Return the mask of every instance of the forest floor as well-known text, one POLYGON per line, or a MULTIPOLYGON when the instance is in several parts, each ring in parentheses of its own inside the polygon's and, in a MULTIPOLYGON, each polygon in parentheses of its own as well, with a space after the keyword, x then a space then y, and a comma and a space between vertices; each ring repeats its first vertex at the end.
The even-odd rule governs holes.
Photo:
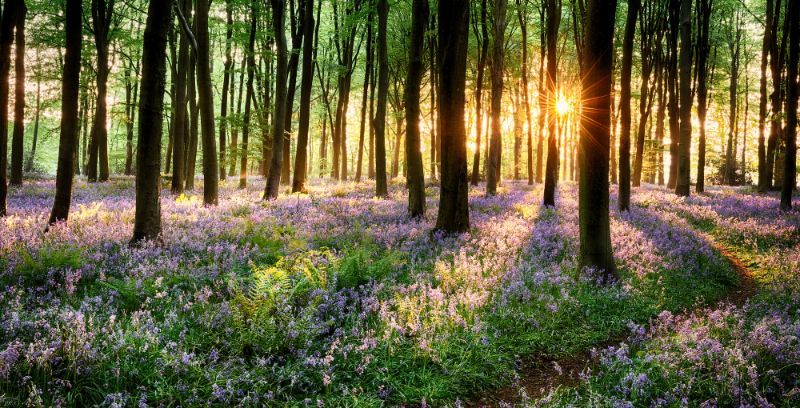
POLYGON ((560 185, 556 208, 540 207, 541 187, 506 181, 497 197, 485 197, 479 188, 470 192, 471 232, 457 236, 430 235, 437 208, 438 187, 428 186, 427 218, 421 221, 407 218, 403 185, 393 183, 388 200, 373 199, 370 184, 313 183, 310 195, 286 195, 271 204, 259 201, 264 182, 253 180, 249 189, 237 190, 233 181, 222 184, 220 206, 204 208, 198 192, 176 198, 163 191, 164 246, 128 247, 133 217, 132 179, 117 179, 107 184, 77 184, 70 221, 44 234, 54 181, 37 181, 11 191, 9 216, 0 225, 0 406, 91 406, 228 405, 241 406, 410 406, 477 405, 570 406, 793 405, 800 399, 800 213, 780 213, 775 195, 760 196, 743 189, 715 188, 706 194, 681 200, 658 186, 636 189, 630 213, 612 212, 612 238, 621 280, 612 286, 598 286, 590 273, 576 271, 577 229, 576 187, 568 182, 560 185))

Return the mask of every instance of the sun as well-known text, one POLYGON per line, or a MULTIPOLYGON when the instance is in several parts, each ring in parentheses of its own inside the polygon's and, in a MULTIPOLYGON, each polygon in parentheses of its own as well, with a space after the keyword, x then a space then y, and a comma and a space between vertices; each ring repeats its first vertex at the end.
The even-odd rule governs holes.
POLYGON ((556 105, 556 112, 557 112, 559 116, 565 116, 570 110, 570 106, 568 101, 562 96, 557 100, 556 105))

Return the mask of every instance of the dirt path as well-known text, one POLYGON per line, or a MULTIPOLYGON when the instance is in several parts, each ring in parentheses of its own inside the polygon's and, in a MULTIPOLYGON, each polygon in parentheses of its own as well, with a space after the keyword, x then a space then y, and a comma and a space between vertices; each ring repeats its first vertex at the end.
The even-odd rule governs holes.
MULTIPOLYGON (((466 407, 495 407, 513 405, 523 400, 522 391, 530 399, 534 400, 544 397, 552 389, 559 387, 563 388, 577 386, 582 380, 580 374, 596 365, 598 356, 592 356, 591 351, 584 351, 576 355, 557 359, 542 357, 531 357, 522 361, 518 371, 519 379, 512 385, 495 390, 480 398, 466 403, 466 407)), ((714 239, 711 235, 704 233, 698 233, 705 240, 728 261, 740 277, 739 284, 728 292, 725 296, 718 300, 715 304, 728 303, 740 306, 756 293, 757 288, 751 271, 748 266, 729 249, 714 239)), ((601 350, 619 343, 625 340, 625 335, 594 346, 594 350, 601 350)))

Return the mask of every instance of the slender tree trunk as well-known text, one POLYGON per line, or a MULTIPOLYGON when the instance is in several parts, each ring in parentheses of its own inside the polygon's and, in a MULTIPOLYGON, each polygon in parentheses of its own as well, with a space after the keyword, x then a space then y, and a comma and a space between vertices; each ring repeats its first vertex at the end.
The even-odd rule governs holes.
POLYGON ((303 37, 303 22, 299 19, 303 18, 303 9, 305 0, 299 0, 298 9, 301 14, 299 17, 295 12, 294 0, 290 0, 290 29, 292 44, 288 65, 289 79, 288 79, 286 103, 286 115, 284 119, 284 129, 283 136, 284 140, 282 153, 283 157, 283 164, 281 174, 281 185, 291 185, 291 145, 292 123, 293 111, 299 63, 303 37))
POLYGON ((631 175, 630 156, 631 114, 631 78, 634 36, 636 29, 637 16, 641 5, 640 0, 629 0, 623 43, 623 52, 620 83, 620 118, 621 124, 620 129, 619 152, 619 189, 618 206, 620 211, 628 211, 630 204, 631 175))
POLYGON ((584 44, 584 63, 581 68, 583 107, 580 126, 582 130, 580 138, 579 215, 580 236, 579 259, 579 270, 593 269, 602 272, 606 282, 616 281, 616 267, 614 262, 610 234, 609 207, 609 186, 608 175, 609 169, 610 137, 611 77, 613 73, 613 24, 608 24, 615 19, 616 1, 588 0, 584 44))
MULTIPOLYGON (((302 71, 299 114, 299 124, 295 167, 292 192, 305 192, 305 182, 307 174, 307 151, 310 116, 311 94, 313 83, 313 54, 314 42, 313 33, 315 25, 313 0, 305 0, 303 22, 303 56, 302 71)), ((362 127, 362 143, 363 141, 363 125, 362 127)))
POLYGON ((488 195, 495 195, 497 186, 501 177, 501 169, 500 165, 501 155, 501 144, 502 130, 501 119, 503 84, 505 26, 506 0, 494 0, 494 8, 493 12, 494 22, 492 60, 491 68, 492 94, 491 106, 492 112, 492 124, 489 155, 489 170, 487 174, 487 182, 486 191, 488 195))
POLYGON ((767 71, 771 42, 772 44, 773 29, 772 25, 774 0, 765 0, 766 4, 765 25, 764 35, 762 45, 762 50, 760 70, 760 90, 759 113, 758 163, 758 191, 762 193, 767 192, 769 188, 770 181, 767 177, 767 165, 766 156, 765 133, 767 117, 767 103, 768 99, 767 82, 767 71))
POLYGON ((197 30, 197 69, 200 116, 202 128, 203 169, 204 181, 203 197, 205 205, 218 205, 218 185, 219 181, 215 131, 215 121, 212 84, 211 79, 211 63, 209 53, 209 40, 208 17, 209 5, 208 0, 196 0, 197 8, 196 12, 197 30))
POLYGON ((784 164, 784 176, 781 194, 781 209, 789 211, 792 207, 792 197, 793 191, 796 187, 796 174, 797 170, 796 161, 796 147, 798 100, 798 63, 800 59, 800 0, 789 0, 788 8, 789 18, 789 24, 787 28, 789 32, 789 56, 787 74, 787 93, 786 114, 787 118, 786 137, 786 152, 784 164))
MULTIPOLYGON (((60 131, 55 198, 48 224, 52 225, 60 221, 67 221, 71 202, 75 164, 75 151, 78 140, 79 123, 78 114, 82 37, 82 0, 66 0, 65 27, 66 49, 62 80, 61 126, 60 131)), ((5 196, 3 190, 0 194, 0 198, 3 208, 1 214, 5 214, 5 196)), ((0 91, 7 86, 7 81, 0 81, 0 91)), ((6 171, 4 162, 0 172, 6 171)), ((8 116, 0 113, 0 119, 8 116)), ((6 106, 6 103, 0 103, 0 106, 6 106)), ((4 136, 5 131, 0 130, 4 136)))
POLYGON ((272 148, 270 164, 264 195, 264 200, 270 200, 278 198, 282 166, 283 166, 284 120, 286 116, 288 67, 287 45, 285 31, 285 0, 270 0, 273 13, 272 18, 275 38, 277 63, 275 79, 275 101, 272 128, 272 148))
MULTIPOLYGON (((37 80, 36 95, 36 106, 34 122, 34 126, 31 150, 26 165, 26 172, 33 172, 35 160, 38 139, 41 111, 41 74, 36 75, 37 80)), ((37 63, 39 61, 37 56, 37 63)), ((37 54, 38 56, 38 49, 37 54)))
MULTIPOLYGON (((174 114, 172 130, 173 130, 173 150, 171 192, 176 195, 183 194, 185 185, 186 155, 185 125, 187 90, 187 78, 189 66, 189 41, 187 32, 183 32, 180 37, 177 65, 177 76, 173 80, 175 84, 174 89, 175 95, 174 99, 176 105, 173 109, 174 114)), ((187 0, 181 0, 180 5, 182 15, 187 17, 191 12, 191 1, 187 0)))
MULTIPOLYGON (((540 28, 540 57, 538 87, 538 102, 539 106, 538 119, 538 127, 536 169, 536 175, 535 179, 536 183, 542 183, 543 179, 544 143, 544 136, 545 122, 547 115, 547 102, 546 89, 547 85, 545 81, 546 40, 546 31, 540 28)), ((540 5, 540 18, 541 26, 544 27, 546 23, 546 8, 543 2, 540 5)))
POLYGON ((103 182, 109 180, 107 113, 107 87, 109 72, 109 49, 111 23, 113 19, 113 12, 115 0, 92 0, 92 23, 97 59, 96 81, 97 95, 90 147, 88 181, 98 181, 103 182))
POLYGON ((359 133, 359 139, 355 180, 356 184, 361 181, 362 174, 363 156, 365 141, 365 132, 367 126, 372 126, 368 123, 367 114, 367 109, 369 101, 369 92, 373 61, 373 49, 372 12, 370 11, 368 16, 367 25, 367 45, 366 52, 365 75, 363 85, 360 128, 359 133))
POLYGON ((408 202, 409 215, 413 217, 423 217, 425 212, 425 188, 419 125, 420 121, 420 90, 424 67, 423 57, 424 53, 424 38, 428 20, 429 9, 428 0, 414 0, 412 4, 412 16, 411 35, 409 51, 409 62, 405 85, 406 135, 407 176, 409 193, 408 202))
MULTIPOLYGON (((257 31, 257 13, 255 3, 256 0, 251 0, 251 16, 248 46, 246 53, 246 64, 247 77, 242 134, 241 148, 239 188, 243 189, 247 187, 249 140, 251 117, 251 103, 254 98, 254 90, 253 85, 255 73, 255 43, 257 31)), ((240 85, 240 92, 242 90, 240 85)))
POLYGON ((697 178, 696 191, 700 193, 704 192, 705 181, 706 147, 706 123, 708 103, 707 104, 708 88, 707 84, 708 72, 709 40, 711 7, 714 0, 697 0, 698 9, 697 12, 698 17, 697 52, 696 70, 697 80, 697 89, 699 129, 698 175, 697 178))
MULTIPOLYGON (((475 98, 476 126, 476 146, 473 158, 473 163, 471 179, 471 184, 477 186, 480 179, 480 165, 481 139, 483 131, 483 110, 482 97, 485 67, 488 59, 489 41, 487 15, 487 0, 481 0, 481 7, 480 12, 481 16, 480 23, 481 31, 480 56, 478 61, 475 98)), ((523 53, 526 52, 523 46, 523 53)))
MULTIPOLYGON (((248 70, 247 65, 248 52, 246 50, 243 54, 240 66, 238 93, 236 100, 235 110, 236 120, 232 123, 231 128, 230 162, 228 174, 232 175, 236 175, 236 167, 239 163, 238 154, 238 133, 240 125, 239 124, 242 119, 242 99, 244 92, 245 85, 244 80, 245 74, 248 70)), ((230 100, 231 98, 231 111, 234 112, 234 95, 236 88, 232 82, 230 100)))
POLYGON ((691 0, 681 0, 680 9, 680 41, 681 45, 679 57, 680 112, 680 133, 677 182, 675 189, 676 194, 682 196, 690 196, 690 180, 691 136, 692 128, 691 119, 692 97, 691 89, 692 53, 691 39, 692 35, 691 13, 692 9, 691 0))
POLYGON ((780 53, 780 49, 778 42, 779 23, 782 9, 781 4, 781 0, 776 0, 772 22, 773 32, 770 39, 770 67, 772 78, 773 91, 771 95, 772 112, 773 118, 771 122, 770 134, 767 142, 765 184, 764 182, 765 191, 773 188, 773 181, 776 158, 776 153, 781 125, 780 120, 776 120, 782 111, 782 79, 783 63, 780 53))
MULTIPOLYGON (((533 126, 529 94, 528 57, 527 8, 520 4, 520 0, 517 0, 518 18, 521 30, 522 42, 522 71, 521 75, 522 91, 525 113, 525 120, 528 125, 527 130, 527 168, 528 184, 532 185, 534 181, 533 143, 533 126)), ((524 6, 527 6, 527 0, 526 0, 524 6)))
POLYGON ((730 38, 729 48, 731 55, 729 105, 729 131, 725 159, 725 167, 724 180, 725 184, 731 185, 735 184, 735 170, 736 166, 735 162, 736 150, 734 146, 734 139, 737 135, 737 127, 735 124, 737 120, 738 104, 738 89, 739 59, 741 30, 738 26, 739 22, 737 18, 731 27, 734 32, 734 38, 730 38))
POLYGON ((24 0, 16 0, 15 21, 15 96, 14 123, 12 143, 10 185, 22 185, 23 173, 24 137, 25 86, 25 21, 27 10, 24 0))
POLYGON ((228 91, 230 84, 233 80, 234 74, 232 70, 233 62, 231 55, 232 44, 233 26, 232 9, 231 0, 226 0, 226 14, 227 18, 226 31, 225 59, 224 66, 223 83, 221 95, 219 148, 219 172, 220 180, 225 180, 227 175, 226 170, 226 156, 228 113, 228 91))
POLYGON ((199 109, 197 100, 196 59, 193 52, 189 61, 188 77, 188 111, 185 117, 185 128, 184 139, 186 143, 185 148, 186 155, 184 160, 185 164, 185 189, 190 191, 194 189, 199 132, 198 126, 199 116, 199 109))
POLYGON ((142 58, 141 100, 139 107, 139 125, 136 184, 136 207, 132 243, 136 244, 144 240, 161 240, 160 181, 160 168, 163 104, 166 76, 166 51, 167 35, 172 19, 172 2, 151 1, 149 5, 147 21, 144 36, 142 58))
MULTIPOLYGON (((547 80, 547 95, 548 101, 547 105, 548 111, 552 110, 556 102, 557 60, 557 38, 561 15, 560 4, 559 0, 547 0, 547 80)), ((555 206, 555 192, 558 176, 558 170, 559 150, 557 142, 556 120, 549 120, 547 157, 545 177, 545 184, 543 202, 544 206, 555 206)))
POLYGON ((669 152, 670 158, 669 176, 667 186, 670 189, 674 189, 677 183, 678 165, 678 144, 680 135, 679 128, 679 106, 678 83, 678 44, 681 0, 669 0, 669 14, 668 18, 670 27, 668 37, 669 58, 668 61, 668 85, 669 97, 668 104, 669 118, 670 140, 669 152))

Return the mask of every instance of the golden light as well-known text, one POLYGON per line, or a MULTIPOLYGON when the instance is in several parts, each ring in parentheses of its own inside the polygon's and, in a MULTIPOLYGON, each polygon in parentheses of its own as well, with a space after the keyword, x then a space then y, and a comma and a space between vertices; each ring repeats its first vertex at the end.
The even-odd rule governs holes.
POLYGON ((570 109, 570 106, 567 100, 562 96, 560 96, 556 103, 556 111, 559 116, 564 116, 569 113, 570 109))

